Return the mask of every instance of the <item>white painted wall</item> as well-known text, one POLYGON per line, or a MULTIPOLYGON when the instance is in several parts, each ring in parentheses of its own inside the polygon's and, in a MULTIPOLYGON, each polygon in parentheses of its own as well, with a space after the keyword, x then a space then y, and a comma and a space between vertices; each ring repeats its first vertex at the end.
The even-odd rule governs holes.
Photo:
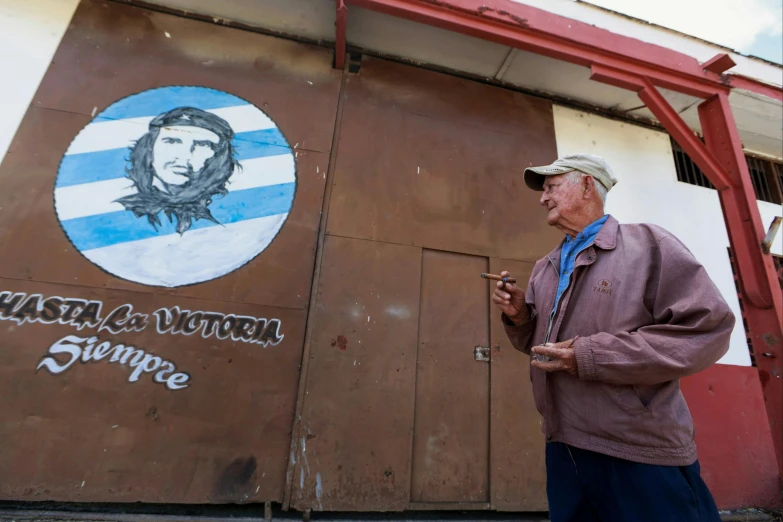
MULTIPOLYGON (((678 182, 669 136, 665 133, 555 105, 554 114, 558 154, 562 155, 582 152, 600 155, 610 163, 619 181, 609 194, 607 201, 607 211, 623 223, 646 222, 659 225, 676 235, 703 265, 729 304, 738 320, 732 333, 730 350, 719 363, 749 366, 750 360, 739 304, 727 251, 729 243, 717 191, 678 182)), ((774 215, 781 215, 781 207, 760 201, 763 222, 767 226, 774 215)), ((781 241, 779 237, 774 247, 781 253, 781 241)))
POLYGON ((0 0, 0 71, 3 71, 0 83, 0 160, 1 162, 30 103, 78 4, 78 0, 0 0))

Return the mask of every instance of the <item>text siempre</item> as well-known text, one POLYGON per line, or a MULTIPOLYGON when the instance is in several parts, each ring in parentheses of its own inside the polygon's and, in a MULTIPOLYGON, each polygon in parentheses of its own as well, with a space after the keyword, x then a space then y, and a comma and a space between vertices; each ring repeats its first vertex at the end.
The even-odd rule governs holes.
MULTIPOLYGON (((120 305, 104 316, 102 312, 104 306, 102 301, 57 296, 45 297, 40 294, 15 293, 4 291, 0 293, 0 321, 13 321, 19 325, 32 323, 69 325, 80 331, 86 328, 111 335, 126 332, 142 332, 149 324, 151 315, 135 312, 131 304, 120 305)), ((163 385, 172 391, 187 388, 191 379, 189 373, 178 371, 175 363, 136 347, 109 341, 102 341, 98 335, 68 335, 52 344, 36 368, 43 368, 56 375, 64 372, 78 361, 83 364, 102 361, 130 367, 129 382, 135 382, 148 373, 152 382, 163 385)), ((280 320, 204 311, 191 311, 174 307, 157 309, 152 315, 158 334, 210 337, 260 345, 264 347, 278 345, 283 339, 280 320)))

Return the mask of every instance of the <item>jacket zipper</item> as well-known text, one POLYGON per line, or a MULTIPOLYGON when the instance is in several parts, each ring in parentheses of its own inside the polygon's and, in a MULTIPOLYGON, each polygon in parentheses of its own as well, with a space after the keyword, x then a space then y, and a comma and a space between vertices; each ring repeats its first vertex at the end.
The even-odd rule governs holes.
MULTIPOLYGON (((550 312, 549 321, 546 333, 544 344, 548 343, 550 337, 554 319, 556 311, 556 307, 555 309, 554 305, 552 311, 550 312)), ((555 270, 556 274, 559 280, 560 275, 558 270, 554 263, 548 255, 547 258, 555 270)), ((570 280, 569 283, 570 286, 570 280)))

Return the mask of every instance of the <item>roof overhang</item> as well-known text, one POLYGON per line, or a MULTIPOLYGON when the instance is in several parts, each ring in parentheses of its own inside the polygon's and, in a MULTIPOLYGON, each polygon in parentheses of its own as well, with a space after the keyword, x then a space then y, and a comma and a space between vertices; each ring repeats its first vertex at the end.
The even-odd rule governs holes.
MULTIPOLYGON (((697 103, 718 93, 727 93, 745 150, 774 158, 783 158, 783 88, 755 78, 724 73, 731 60, 723 48, 700 42, 699 54, 715 53, 703 61, 674 49, 694 44, 687 37, 659 27, 661 45, 608 30, 618 17, 626 34, 630 20, 599 9, 590 12, 594 25, 543 9, 510 0, 291 0, 221 0, 122 0, 127 2, 163 8, 229 25, 233 24, 330 45, 344 46, 393 58, 397 58, 548 96, 563 102, 651 124, 661 123, 634 92, 593 71, 621 70, 633 76, 647 78, 694 132, 701 134, 697 103)), ((743 73, 752 73, 764 79, 783 76, 783 68, 766 62, 735 56, 743 73)), ((546 0, 546 8, 559 11, 576 6, 584 11, 592 6, 567 0, 546 0)), ((638 21, 639 35, 652 29, 638 21)), ((531 5, 541 0, 527 0, 531 5)))

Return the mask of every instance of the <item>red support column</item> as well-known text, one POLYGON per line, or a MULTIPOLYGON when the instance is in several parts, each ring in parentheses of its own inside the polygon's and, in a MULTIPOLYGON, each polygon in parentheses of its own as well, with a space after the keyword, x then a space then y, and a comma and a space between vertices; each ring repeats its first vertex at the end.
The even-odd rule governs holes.
POLYGON ((783 476, 783 299, 771 256, 763 254, 761 244, 765 236, 752 183, 727 95, 722 93, 709 98, 699 106, 699 114, 706 145, 711 152, 731 178, 729 186, 718 191, 731 247, 737 262, 738 277, 743 295, 744 312, 755 354, 767 412, 771 428, 777 456, 779 470, 783 476))

